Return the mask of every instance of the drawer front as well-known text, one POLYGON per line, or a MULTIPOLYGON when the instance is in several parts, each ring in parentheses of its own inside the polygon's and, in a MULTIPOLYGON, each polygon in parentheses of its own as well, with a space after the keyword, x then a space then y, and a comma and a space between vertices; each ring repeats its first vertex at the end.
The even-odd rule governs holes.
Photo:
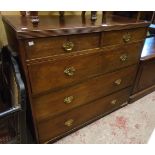
POLYGON ((101 45, 103 46, 107 46, 117 44, 125 44, 138 41, 143 40, 144 40, 144 39, 146 36, 146 28, 134 28, 136 29, 123 30, 119 30, 111 31, 103 32, 102 34, 102 38, 101 45))
POLYGON ((66 53, 75 52, 73 51, 78 51, 95 48, 99 47, 99 40, 100 36, 99 33, 93 33, 91 34, 74 35, 68 36, 55 37, 47 38, 43 38, 27 40, 25 41, 26 51, 26 55, 27 59, 32 59, 45 57, 55 55, 66 53))
POLYGON ((53 60, 40 63, 33 64, 28 66, 30 80, 32 88, 32 94, 36 94, 58 88, 63 88, 63 87, 78 83, 79 82, 87 79, 94 76, 110 72, 115 70, 121 68, 134 64, 135 64, 140 61, 139 60, 141 52, 142 43, 141 42, 137 44, 133 44, 122 46, 118 46, 114 48, 110 48, 105 50, 90 50, 89 54, 80 55, 74 56, 70 56, 66 58, 57 60, 53 60))
POLYGON ((40 96, 33 98, 33 105, 35 112, 37 121, 40 121, 53 116, 62 112, 64 112, 75 107, 77 107, 83 104, 85 104, 114 92, 120 90, 129 86, 132 85, 134 80, 137 68, 136 66, 132 66, 127 68, 114 72, 91 79, 87 81, 74 86, 70 87, 41 96, 40 96))
POLYGON ((66 113, 45 121, 38 123, 38 130, 40 142, 43 143, 47 141, 48 141, 56 136, 60 135, 92 119, 107 112, 109 112, 117 108, 121 105, 128 101, 129 96, 131 91, 131 88, 128 88, 121 91, 96 101, 89 104, 84 105, 74 109, 66 113))

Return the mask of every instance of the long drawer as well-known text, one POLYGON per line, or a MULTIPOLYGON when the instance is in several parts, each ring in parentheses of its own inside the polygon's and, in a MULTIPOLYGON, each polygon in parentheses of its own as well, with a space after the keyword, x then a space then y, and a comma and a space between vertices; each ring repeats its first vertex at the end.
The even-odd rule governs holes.
POLYGON ((53 118, 46 121, 44 121, 40 123, 38 123, 38 130, 40 142, 43 143, 47 141, 72 129, 90 120, 91 119, 96 117, 107 112, 109 112, 117 108, 121 105, 128 101, 129 95, 131 92, 131 88, 128 88, 121 91, 96 101, 89 104, 84 105, 74 109, 66 113, 53 118))
POLYGON ((71 87, 57 91, 52 92, 42 96, 41 95, 37 97, 33 98, 33 109, 34 109, 37 121, 41 121, 49 117, 51 117, 60 113, 68 110, 83 104, 85 104, 114 92, 127 87, 133 84, 133 83, 137 69, 136 65, 111 73, 94 78, 87 81, 71 87))
POLYGON ((116 30, 104 32, 102 32, 101 46, 107 46, 111 45, 120 44, 124 45, 128 43, 135 42, 142 40, 146 37, 146 33, 147 29, 143 27, 141 28, 137 28, 125 30, 116 30))
POLYGON ((28 66, 30 80, 32 92, 32 94, 36 94, 58 88, 63 88, 63 87, 78 83, 79 82, 94 76, 113 71, 117 69, 125 67, 137 63, 140 57, 141 50, 142 46, 142 42, 138 42, 140 43, 129 44, 124 46, 115 46, 107 49, 95 50, 90 50, 88 54, 76 55, 72 55, 67 57, 63 57, 55 60, 51 60, 44 62, 36 63, 29 65, 28 66))
POLYGON ((94 33, 90 34, 87 34, 75 35, 56 37, 45 38, 29 39, 25 41, 26 53, 26 58, 28 59, 32 59, 45 57, 55 55, 67 53, 84 50, 89 49, 91 49, 99 47, 99 43, 100 35, 99 33, 94 33))

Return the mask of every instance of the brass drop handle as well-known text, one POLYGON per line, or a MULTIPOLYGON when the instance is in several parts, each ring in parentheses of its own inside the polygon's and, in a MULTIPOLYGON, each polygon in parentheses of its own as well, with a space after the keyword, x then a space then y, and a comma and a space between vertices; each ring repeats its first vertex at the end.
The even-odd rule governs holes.
POLYGON ((129 33, 127 33, 123 35, 123 40, 126 44, 127 43, 131 40, 131 34, 129 33))
POLYGON ((69 127, 73 125, 74 120, 72 119, 67 120, 64 124, 66 124, 64 125, 69 127))
POLYGON ((111 104, 114 105, 117 103, 117 100, 115 99, 111 101, 111 104))
POLYGON ((63 45, 62 47, 63 47, 66 52, 71 52, 73 50, 74 44, 74 43, 70 41, 66 41, 63 45))
POLYGON ((127 54, 124 54, 120 56, 120 60, 123 62, 127 61, 128 58, 127 54))
POLYGON ((64 71, 64 73, 68 76, 73 76, 75 72, 76 71, 74 67, 68 67, 70 68, 66 68, 64 71))
POLYGON ((120 85, 122 81, 123 80, 119 79, 114 82, 116 85, 120 85))
POLYGON ((64 103, 67 104, 71 103, 73 101, 74 97, 72 96, 68 96, 70 97, 65 97, 64 99, 64 103))

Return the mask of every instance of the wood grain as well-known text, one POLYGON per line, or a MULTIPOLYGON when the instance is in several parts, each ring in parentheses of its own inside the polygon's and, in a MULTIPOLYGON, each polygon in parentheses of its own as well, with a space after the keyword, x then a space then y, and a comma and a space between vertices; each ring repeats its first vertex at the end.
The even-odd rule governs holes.
POLYGON ((68 110, 83 104, 85 104, 102 97, 127 87, 133 84, 135 75, 137 70, 137 66, 133 65, 133 66, 114 72, 91 79, 87 80, 87 81, 74 86, 59 90, 52 93, 49 93, 45 95, 41 96, 41 95, 37 97, 33 98, 33 105, 35 112, 37 121, 40 121, 52 116, 60 113, 65 112, 68 110), (64 98, 69 96, 73 96, 74 97, 73 102, 69 104, 65 104, 64 102, 64 98), (123 80, 122 81, 120 85, 115 84, 115 81, 119 79, 123 80))
POLYGON ((51 142, 59 137, 61 137, 104 115, 111 111, 119 108, 122 103, 129 99, 130 91, 121 91, 121 90, 131 86, 131 91, 134 82, 142 46, 145 35, 149 22, 143 21, 105 14, 102 18, 99 14, 96 21, 91 22, 90 16, 86 16, 83 18, 80 16, 64 16, 63 18, 58 16, 39 16, 40 23, 33 25, 31 19, 32 18, 20 16, 3 16, 3 20, 7 33, 9 47, 18 57, 23 78, 26 84, 28 101, 27 102, 29 115, 28 119, 28 123, 32 122, 34 123, 29 125, 34 129, 35 138, 39 144, 47 141, 51 142), (62 44, 66 41, 72 41, 75 45, 72 51, 67 53, 62 50, 62 44), (77 122, 70 128, 63 126, 65 120, 72 119, 70 116, 77 118, 77 122), (126 32, 131 33, 131 41, 126 43, 122 42, 122 37, 126 32), (70 67, 74 67, 74 76, 66 76, 63 71, 70 67), (75 97, 72 104, 64 105, 64 98, 72 95, 75 97), (118 97, 118 103, 114 108, 109 105, 110 98, 114 100, 118 97), (125 55, 125 61, 120 60, 121 55, 125 55), (117 81, 118 85, 121 79, 122 81, 119 86, 113 83, 117 81), (117 93, 118 95, 111 96, 112 93, 117 93), (30 47, 28 46, 28 42, 30 42, 30 47))
POLYGON ((25 40, 25 44, 27 52, 26 53, 27 59, 32 59, 45 57, 55 55, 69 53, 73 52, 78 51, 89 49, 98 48, 100 44, 100 34, 98 33, 92 33, 90 34, 75 35, 67 36, 55 37, 49 38, 45 38, 31 39, 25 40), (65 44, 68 40, 74 44, 73 50, 72 50, 69 52, 65 51, 63 48, 63 44, 65 44), (29 46, 28 44, 29 42, 33 42, 34 44, 33 46, 29 46))
POLYGON ((102 35, 101 46, 104 46, 116 44, 124 44, 122 45, 126 44, 123 39, 123 36, 127 34, 127 33, 131 35, 131 38, 129 42, 127 42, 127 43, 131 43, 132 42, 144 40, 144 39, 146 36, 146 30, 148 29, 144 28, 133 28, 135 29, 131 29, 118 31, 102 32, 102 35))
POLYGON ((154 90, 155 80, 155 74, 154 70, 155 66, 155 41, 154 37, 150 37, 152 38, 147 38, 144 43, 144 46, 142 51, 140 63, 134 86, 134 87, 131 98, 131 102, 132 102, 148 94, 154 90))
POLYGON ((155 63, 154 59, 149 61, 144 62, 144 61, 140 63, 140 66, 137 78, 139 77, 139 79, 138 79, 133 92, 134 93, 141 91, 150 87, 155 84, 155 73, 154 71, 155 67, 155 63))
POLYGON ((91 103, 77 108, 72 110, 67 113, 63 114, 48 120, 40 123, 38 123, 38 129, 40 140, 41 143, 45 143, 45 142, 50 140, 55 137, 68 131, 74 128, 83 123, 88 121, 88 120, 96 117, 109 111, 111 111, 115 109, 121 105, 128 101, 131 90, 132 89, 128 88, 121 91, 106 97, 91 103), (73 125, 69 127, 67 126, 65 126, 65 122, 70 119, 72 119, 74 120, 73 125), (114 100, 118 100, 117 101, 115 105, 110 104, 112 103, 110 102, 114 100))
POLYGON ((89 33, 105 31, 117 30, 133 28, 138 27, 147 27, 150 23, 146 21, 138 21, 135 19, 126 18, 118 16, 113 15, 109 15, 104 17, 104 20, 102 20, 102 15, 98 15, 97 21, 93 22, 90 20, 90 16, 86 16, 84 22, 80 15, 78 16, 69 15, 64 17, 63 22, 59 16, 39 16, 40 21, 37 27, 36 26, 34 27, 32 23, 30 18, 26 17, 26 16, 21 18, 20 16, 3 16, 2 18, 4 22, 6 22, 11 25, 14 30, 16 31, 18 39, 29 38, 45 37, 56 36, 65 35, 76 34, 89 33))
POLYGON ((58 59, 45 60, 44 62, 37 62, 33 64, 28 65, 29 75, 31 84, 32 94, 34 95, 48 91, 72 85, 95 76, 110 72, 115 70, 121 68, 132 65, 132 64, 136 64, 140 57, 141 51, 141 49, 143 44, 144 43, 140 42, 139 43, 124 45, 126 46, 119 46, 98 50, 99 49, 87 51, 84 51, 89 53, 83 54, 72 55, 65 57, 60 58, 60 55, 58 59), (64 72, 65 68, 75 67, 75 72, 73 76, 67 76, 64 72), (121 61, 120 57, 124 55, 128 56, 126 61, 121 61))

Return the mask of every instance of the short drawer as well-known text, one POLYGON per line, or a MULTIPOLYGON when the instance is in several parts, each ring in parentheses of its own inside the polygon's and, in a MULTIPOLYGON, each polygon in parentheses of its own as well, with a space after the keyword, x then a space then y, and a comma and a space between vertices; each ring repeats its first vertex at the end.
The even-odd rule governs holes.
POLYGON ((33 98, 33 108, 35 112, 37 121, 40 121, 53 116, 61 113, 71 109, 90 102, 97 99, 127 87, 133 84, 133 83, 137 69, 137 67, 136 66, 133 66, 114 72, 94 78, 82 83, 57 91, 52 92, 45 95, 41 95, 33 98))
POLYGON ((75 84, 94 76, 110 72, 115 70, 121 68, 134 64, 135 64, 140 61, 139 60, 143 43, 139 42, 141 43, 130 44, 123 46, 118 46, 106 49, 98 50, 90 50, 88 54, 76 55, 58 59, 54 60, 51 60, 44 62, 32 64, 28 66, 30 80, 32 89, 32 93, 35 94, 41 93, 47 91, 58 88, 62 88, 70 85, 75 84))
POLYGON ((104 32, 102 33, 101 46, 107 46, 117 44, 125 44, 138 41, 144 40, 146 36, 146 28, 133 28, 135 29, 121 30, 117 30, 104 32))
POLYGON ((49 118, 48 120, 38 123, 38 131, 39 135, 40 143, 44 143, 59 135, 61 135, 70 130, 81 125, 94 118, 107 112, 114 110, 123 104, 128 101, 130 93, 131 93, 131 88, 128 88, 121 91, 101 99, 96 101, 89 104, 84 105, 74 109, 64 114, 58 116, 51 119, 49 118))
POLYGON ((100 37, 99 33, 91 33, 93 34, 88 34, 74 35, 57 37, 45 38, 32 39, 28 40, 25 41, 26 53, 26 58, 28 59, 32 59, 45 57, 55 55, 67 53, 89 49, 91 49, 99 47, 99 41, 100 37))

